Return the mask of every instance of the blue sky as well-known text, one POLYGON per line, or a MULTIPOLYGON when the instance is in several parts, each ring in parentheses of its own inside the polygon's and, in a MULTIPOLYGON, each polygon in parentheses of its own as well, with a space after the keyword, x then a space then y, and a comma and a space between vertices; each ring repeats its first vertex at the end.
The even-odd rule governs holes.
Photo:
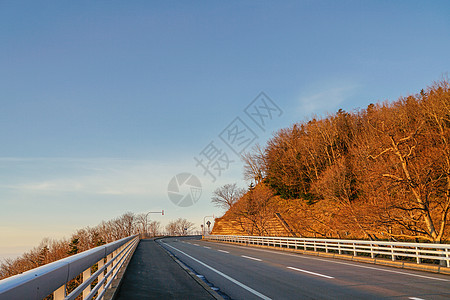
POLYGON ((257 143, 264 144, 274 130, 343 108, 349 110, 366 107, 371 102, 390 100, 416 92, 442 78, 450 70, 450 4, 446 1, 98 1, 0 1, 0 257, 16 254, 37 244, 42 238, 67 236, 76 229, 88 225, 92 226, 128 211, 138 213, 161 209, 167 211, 165 216, 151 216, 162 223, 183 216, 200 225, 205 215, 222 215, 222 211, 209 204, 211 192, 223 184, 233 182, 246 186, 242 178, 242 166, 232 152, 220 143, 218 136, 235 117, 241 117, 258 135, 257 143), (200 178, 203 188, 201 199, 192 207, 180 208, 169 201, 167 194, 167 184, 173 176, 182 172, 190 172, 200 178), (236 161, 214 182, 195 165, 194 158, 212 141, 216 141, 236 161), (264 132, 245 118, 244 109, 263 90, 283 111, 282 116, 273 118, 264 132))

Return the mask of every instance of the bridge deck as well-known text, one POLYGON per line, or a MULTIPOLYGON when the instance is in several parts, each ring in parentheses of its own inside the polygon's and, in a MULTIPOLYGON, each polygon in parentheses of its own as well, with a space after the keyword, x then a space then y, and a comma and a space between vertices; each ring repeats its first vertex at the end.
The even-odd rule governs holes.
POLYGON ((153 240, 141 240, 128 266, 116 299, 210 299, 214 299, 211 295, 184 270, 153 240))

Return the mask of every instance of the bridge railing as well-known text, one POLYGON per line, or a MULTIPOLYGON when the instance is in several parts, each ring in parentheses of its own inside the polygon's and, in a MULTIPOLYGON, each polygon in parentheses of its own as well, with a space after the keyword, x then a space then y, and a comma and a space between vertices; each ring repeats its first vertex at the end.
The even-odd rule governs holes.
POLYGON ((65 299, 74 299, 81 295, 83 299, 102 299, 106 291, 127 259, 134 252, 132 251, 139 241, 139 237, 135 235, 114 242, 91 249, 83 252, 51 263, 5 279, 0 281, 0 300, 7 299, 42 299, 52 294, 54 300, 65 299), (66 286, 70 281, 80 275, 82 275, 82 283, 68 294, 66 286))
POLYGON ((206 235, 204 239, 210 240, 249 244, 295 249, 310 251, 320 251, 330 253, 347 254, 355 256, 367 256, 373 258, 380 257, 389 258, 393 261, 400 259, 414 261, 418 264, 425 263, 438 263, 450 268, 450 244, 412 243, 377 241, 350 240, 328 239, 302 238, 280 237, 250 236, 212 235, 206 235))

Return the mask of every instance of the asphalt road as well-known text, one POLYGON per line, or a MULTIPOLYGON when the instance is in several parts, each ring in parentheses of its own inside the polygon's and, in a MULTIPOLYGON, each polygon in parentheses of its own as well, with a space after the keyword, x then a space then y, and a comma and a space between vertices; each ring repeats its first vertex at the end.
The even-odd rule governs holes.
POLYGON ((329 259, 279 251, 203 241, 198 238, 165 238, 158 242, 199 274, 204 275, 208 281, 232 299, 409 299, 413 300, 426 299, 450 299, 450 276, 438 274, 380 266, 334 259, 329 259))
POLYGON ((132 258, 124 275, 122 284, 115 299, 118 300, 122 299, 126 300, 157 299, 214 299, 211 295, 171 258, 168 253, 157 244, 153 239, 141 240, 132 258))

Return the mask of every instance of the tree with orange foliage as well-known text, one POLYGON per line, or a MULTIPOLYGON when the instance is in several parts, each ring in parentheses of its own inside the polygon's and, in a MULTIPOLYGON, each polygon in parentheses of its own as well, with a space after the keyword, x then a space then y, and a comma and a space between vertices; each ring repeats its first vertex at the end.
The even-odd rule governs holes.
MULTIPOLYGON (((266 147, 244 157, 246 178, 259 179, 257 187, 270 187, 273 193, 283 199, 281 210, 287 210, 287 216, 301 235, 313 235, 377 239, 384 238, 441 242, 449 238, 450 184, 450 91, 448 81, 442 81, 417 95, 410 96, 391 103, 370 104, 367 109, 349 113, 339 110, 336 114, 302 123, 278 131, 268 143, 266 147)), ((253 224, 247 230, 263 233, 263 215, 268 216, 264 211, 274 198, 266 198, 263 202, 255 201, 252 189, 238 202, 240 219, 247 220, 240 224, 253 224)))

